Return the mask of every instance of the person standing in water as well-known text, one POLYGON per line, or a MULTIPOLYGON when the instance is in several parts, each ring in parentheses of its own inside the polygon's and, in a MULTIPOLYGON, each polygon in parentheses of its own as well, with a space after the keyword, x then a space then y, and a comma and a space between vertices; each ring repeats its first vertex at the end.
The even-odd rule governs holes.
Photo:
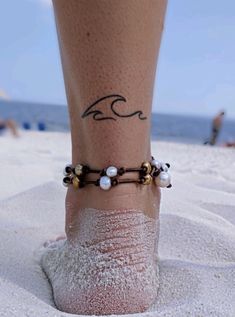
POLYGON ((211 136, 209 141, 205 142, 205 144, 215 145, 218 139, 222 126, 225 113, 226 112, 222 111, 220 113, 215 116, 212 122, 212 129, 211 136))

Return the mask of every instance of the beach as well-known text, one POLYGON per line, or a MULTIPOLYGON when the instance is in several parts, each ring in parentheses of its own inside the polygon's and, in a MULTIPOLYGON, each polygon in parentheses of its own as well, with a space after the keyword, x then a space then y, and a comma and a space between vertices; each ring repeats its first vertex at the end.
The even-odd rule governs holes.
MULTIPOLYGON (((160 220, 159 259, 160 277, 160 287, 154 304, 147 313, 135 314, 141 317, 235 317, 235 158, 234 149, 158 141, 152 143, 152 153, 158 159, 171 163, 172 190, 162 190, 162 200, 160 220)), ((50 285, 38 262, 45 242, 64 234, 64 202, 66 189, 61 185, 63 166, 71 161, 70 135, 66 132, 49 132, 21 131, 21 137, 17 139, 7 134, 0 138, 0 153, 1 157, 0 172, 0 254, 0 316, 63 317, 72 315, 57 310, 54 304, 50 285)))

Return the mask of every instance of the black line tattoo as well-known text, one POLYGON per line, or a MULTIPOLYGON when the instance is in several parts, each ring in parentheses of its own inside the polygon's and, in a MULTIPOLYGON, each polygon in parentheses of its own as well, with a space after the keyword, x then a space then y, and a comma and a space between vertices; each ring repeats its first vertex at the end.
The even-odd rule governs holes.
POLYGON ((117 118, 115 117, 125 118, 132 117, 137 115, 140 120, 145 120, 148 118, 144 116, 142 111, 140 110, 134 112, 130 114, 125 115, 120 114, 114 107, 115 107, 117 102, 122 101, 122 102, 126 102, 126 98, 120 95, 114 94, 113 95, 109 95, 101 98, 96 101, 89 106, 84 112, 81 117, 84 118, 89 117, 87 116, 92 115, 93 119, 97 121, 104 120, 115 120, 116 122, 117 118), (110 106, 109 104, 110 108, 105 109, 104 107, 104 103, 101 102, 107 99, 110 99, 111 103, 110 106))

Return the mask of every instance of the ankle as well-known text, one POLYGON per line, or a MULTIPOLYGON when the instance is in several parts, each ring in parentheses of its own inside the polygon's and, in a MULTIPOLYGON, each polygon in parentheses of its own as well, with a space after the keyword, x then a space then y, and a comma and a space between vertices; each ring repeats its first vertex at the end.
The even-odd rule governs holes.
POLYGON ((86 208, 90 208, 102 210, 114 210, 133 209, 137 209, 142 211, 150 217, 155 218, 156 212, 160 203, 160 188, 153 184, 148 186, 131 184, 124 184, 126 185, 118 186, 107 191, 103 191, 102 189, 95 187, 86 187, 78 190, 74 190, 72 186, 68 188, 66 199, 66 208, 68 204, 73 205, 74 209, 78 210, 86 208))
POLYGON ((153 219, 158 219, 159 214, 160 196, 160 189, 154 185, 144 186, 136 186, 132 184, 127 184, 122 186, 118 186, 108 191, 104 191, 95 187, 87 187, 76 191, 71 187, 68 188, 66 199, 66 233, 68 237, 76 236, 76 232, 78 231, 80 213, 84 213, 84 210, 89 209, 94 209, 102 211, 122 211, 135 210, 140 211, 147 216, 153 219))

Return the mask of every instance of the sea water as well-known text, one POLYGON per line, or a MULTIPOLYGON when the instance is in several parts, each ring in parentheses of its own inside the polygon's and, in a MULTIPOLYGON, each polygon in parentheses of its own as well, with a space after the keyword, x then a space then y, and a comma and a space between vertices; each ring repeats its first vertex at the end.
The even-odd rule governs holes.
MULTIPOLYGON (((29 127, 31 129, 37 129, 41 126, 45 127, 46 130, 51 131, 69 131, 69 122, 67 105, 56 105, 36 103, 22 102, 6 101, 0 100, 0 118, 12 118, 21 126, 29 127)), ((152 128, 151 132, 153 140, 165 140, 188 143, 194 143, 201 144, 209 138, 211 130, 211 124, 212 118, 183 115, 163 114, 153 113, 152 118, 152 128)), ((222 130, 219 138, 219 142, 222 143, 229 141, 235 141, 235 120, 230 120, 225 118, 222 130)))

